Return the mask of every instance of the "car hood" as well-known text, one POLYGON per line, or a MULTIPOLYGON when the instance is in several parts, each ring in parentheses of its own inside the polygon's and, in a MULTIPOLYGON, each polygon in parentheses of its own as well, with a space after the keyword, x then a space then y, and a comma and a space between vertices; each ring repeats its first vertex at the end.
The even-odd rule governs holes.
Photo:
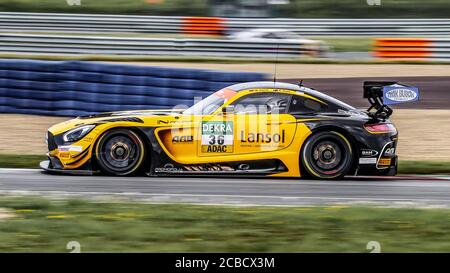
POLYGON ((57 124, 49 128, 49 130, 54 136, 80 126, 92 124, 101 124, 113 122, 135 122, 138 124, 144 124, 148 126, 167 123, 179 117, 184 109, 170 109, 166 110, 147 110, 125 111, 101 113, 97 114, 82 116, 57 124))
POLYGON ((76 117, 81 120, 90 119, 104 118, 113 117, 123 117, 144 116, 165 116, 173 114, 179 114, 185 109, 161 109, 157 110, 141 110, 125 111, 109 112, 82 116, 76 117))

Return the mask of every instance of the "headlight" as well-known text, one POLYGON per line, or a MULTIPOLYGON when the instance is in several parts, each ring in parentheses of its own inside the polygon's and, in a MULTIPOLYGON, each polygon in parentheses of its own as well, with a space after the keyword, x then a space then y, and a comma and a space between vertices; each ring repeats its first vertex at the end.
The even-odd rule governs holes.
POLYGON ((66 142, 73 142, 79 140, 88 134, 95 126, 96 125, 85 125, 71 130, 67 132, 63 135, 63 140, 66 142))

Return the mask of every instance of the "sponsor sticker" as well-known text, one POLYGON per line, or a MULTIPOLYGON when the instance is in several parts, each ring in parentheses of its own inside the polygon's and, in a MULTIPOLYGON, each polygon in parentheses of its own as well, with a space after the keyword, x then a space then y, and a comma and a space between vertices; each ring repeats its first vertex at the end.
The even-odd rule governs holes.
POLYGON ((285 143, 285 131, 284 129, 280 131, 282 132, 276 133, 254 133, 252 132, 245 134, 244 130, 240 132, 240 142, 243 143, 266 143, 264 144, 273 143, 281 143, 281 144, 285 143))
POLYGON ((61 152, 82 152, 82 146, 73 146, 69 145, 67 146, 58 146, 58 151, 61 152))
POLYGON ((183 135, 179 136, 175 135, 177 136, 173 136, 172 141, 172 143, 186 143, 193 142, 194 138, 192 135, 183 135))
POLYGON ((388 105, 409 102, 418 101, 419 99, 419 89, 416 87, 397 85, 390 85, 392 86, 387 86, 383 87, 383 100, 384 104, 388 105))
POLYGON ((377 162, 377 158, 360 158, 359 160, 359 164, 376 164, 377 162))
POLYGON ((391 165, 391 158, 381 158, 378 163, 378 165, 383 166, 387 166, 391 165))
POLYGON ((234 130, 232 121, 213 121, 211 122, 202 122, 201 145, 201 153, 233 153, 233 130, 234 130))
POLYGON ((395 148, 387 148, 384 153, 385 156, 391 156, 395 155, 395 148))
POLYGON ((155 172, 182 172, 183 170, 183 169, 175 167, 173 164, 168 163, 161 167, 155 168, 155 172))
POLYGON ((68 152, 60 152, 59 155, 60 158, 70 158, 70 153, 68 152))
POLYGON ((364 149, 362 150, 361 151, 361 156, 364 157, 370 157, 378 155, 378 152, 376 150, 364 149))

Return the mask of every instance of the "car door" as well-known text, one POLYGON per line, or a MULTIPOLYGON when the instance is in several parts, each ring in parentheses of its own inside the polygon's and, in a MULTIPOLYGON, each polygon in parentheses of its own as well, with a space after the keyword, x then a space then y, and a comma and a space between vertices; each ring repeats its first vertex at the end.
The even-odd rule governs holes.
POLYGON ((296 125, 295 118, 287 113, 287 109, 291 99, 291 94, 282 92, 255 92, 247 95, 232 103, 235 112, 234 119, 236 125, 235 140, 235 154, 240 155, 260 153, 266 153, 281 150, 287 148, 291 143, 295 135, 296 125))
POLYGON ((226 112, 211 116, 206 116, 203 118, 200 130, 198 156, 218 156, 222 158, 228 156, 233 156, 232 160, 242 159, 250 154, 271 152, 283 149, 290 145, 295 135, 296 124, 293 116, 286 113, 291 97, 290 93, 274 92, 251 92, 228 105, 227 109, 233 108, 233 112, 226 112))

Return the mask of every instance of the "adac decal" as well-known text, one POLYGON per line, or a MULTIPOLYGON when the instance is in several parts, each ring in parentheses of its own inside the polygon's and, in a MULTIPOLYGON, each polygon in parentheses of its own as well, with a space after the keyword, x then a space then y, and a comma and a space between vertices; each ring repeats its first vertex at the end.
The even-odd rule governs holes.
POLYGON ((202 122, 201 131, 201 153, 233 153, 233 130, 234 130, 232 121, 211 121, 209 122, 202 122))
POLYGON ((181 136, 173 136, 172 141, 172 143, 184 143, 193 142, 194 138, 192 135, 185 135, 181 136))
POLYGON ((284 129, 279 133, 253 133, 251 132, 247 134, 243 131, 240 132, 240 142, 244 143, 248 142, 249 143, 285 143, 285 131, 284 129))
POLYGON ((207 153, 230 153, 233 151, 232 146, 222 145, 209 145, 202 147, 202 152, 207 153))
POLYGON ((416 87, 394 84, 395 85, 385 86, 383 88, 383 100, 384 104, 388 105, 409 102, 418 101, 419 99, 419 89, 416 87))

